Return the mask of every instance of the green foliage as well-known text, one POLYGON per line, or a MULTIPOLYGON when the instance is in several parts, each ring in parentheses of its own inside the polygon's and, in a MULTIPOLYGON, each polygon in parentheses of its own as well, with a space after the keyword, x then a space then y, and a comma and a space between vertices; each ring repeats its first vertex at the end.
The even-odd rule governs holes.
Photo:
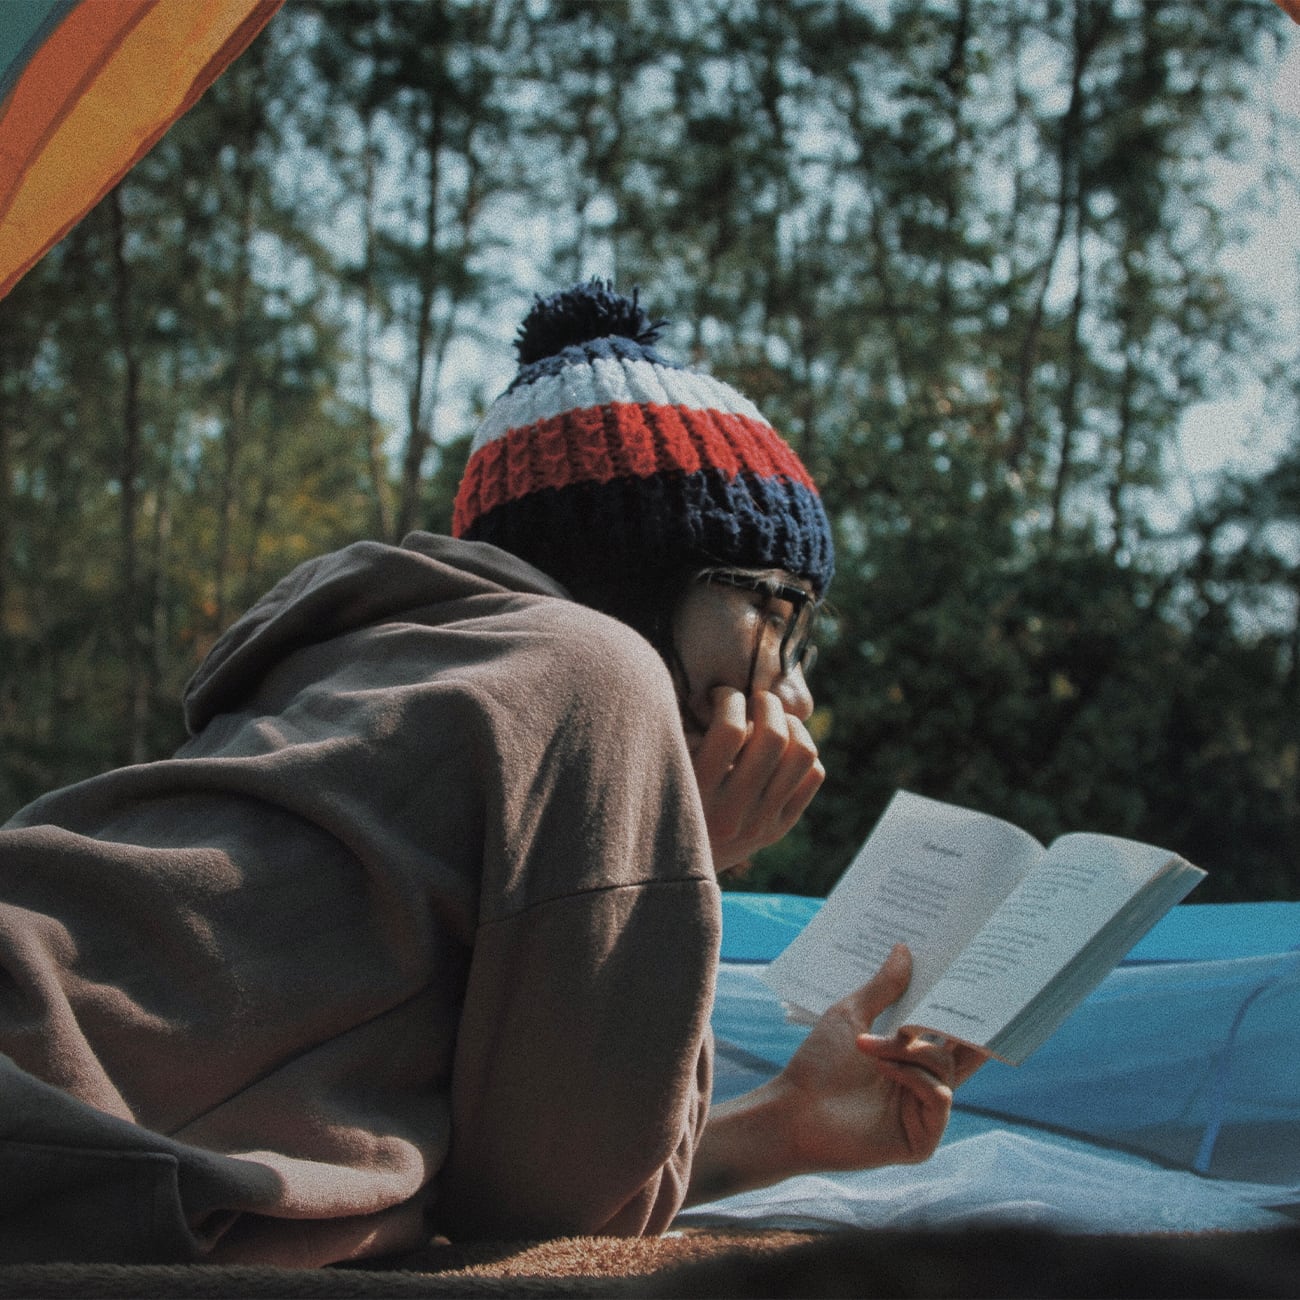
POLYGON ((828 784, 798 829, 759 859, 743 886, 819 893, 831 884, 898 785, 1005 815, 1044 837, 1083 827, 1177 847, 1212 873, 1200 899, 1300 896, 1300 450, 1258 481, 1224 480, 1171 536, 1156 532, 1183 413, 1243 374, 1269 384, 1282 419, 1296 418, 1278 329, 1223 268, 1238 230, 1206 159, 1231 157, 1292 185, 1244 116, 1286 21, 1272 5, 1125 0, 895 0, 889 5, 787 2, 335 0, 289 6, 113 194, 0 304, 0 815, 46 789, 114 763, 167 753, 179 738, 178 693, 208 644, 245 605, 302 558, 364 536, 395 538, 412 525, 446 529, 474 423, 510 374, 509 338, 531 294, 593 273, 612 277, 674 320, 664 345, 739 385, 796 445, 819 480, 838 535, 839 567, 814 688, 828 784))

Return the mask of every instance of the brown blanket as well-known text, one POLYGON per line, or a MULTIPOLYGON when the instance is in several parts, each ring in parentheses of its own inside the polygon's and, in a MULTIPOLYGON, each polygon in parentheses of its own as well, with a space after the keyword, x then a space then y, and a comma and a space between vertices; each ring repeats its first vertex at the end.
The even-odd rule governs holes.
POLYGON ((40 1265, 0 1267, 0 1297, 76 1297, 81 1300, 115 1297, 303 1297, 432 1296, 825 1297, 1300 1297, 1300 1232, 1294 1229, 1181 1237, 1066 1235, 1039 1229, 995 1228, 931 1231, 849 1230, 821 1235, 789 1232, 699 1233, 648 1239, 585 1237, 540 1242, 437 1246, 372 1267, 309 1270, 203 1266, 40 1265))

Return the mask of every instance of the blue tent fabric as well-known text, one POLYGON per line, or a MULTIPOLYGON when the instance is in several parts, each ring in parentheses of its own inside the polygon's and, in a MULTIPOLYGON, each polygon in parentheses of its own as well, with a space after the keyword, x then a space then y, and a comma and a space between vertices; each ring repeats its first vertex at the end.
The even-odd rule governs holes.
POLYGON ((784 894, 763 894, 724 892, 722 899, 723 922, 722 957, 724 961, 768 963, 778 956, 822 906, 824 899, 784 894))
MULTIPOLYGON (((1130 952, 1124 963, 1225 959, 1283 953, 1300 948, 1300 902, 1259 902, 1227 904, 1183 904, 1171 910, 1130 952)), ((723 961, 767 963, 776 958, 823 904, 822 898, 785 894, 763 894, 728 891, 723 894, 723 961)))
POLYGON ((1185 904, 1173 909, 1131 950, 1124 963, 1226 960, 1300 951, 1300 903, 1280 902, 1258 902, 1229 904, 1185 904))
MULTIPOLYGON (((1197 1231, 1261 1227, 1300 1218, 1300 903, 1180 905, 1165 917, 1039 1051, 1019 1068, 991 1062, 959 1090, 952 1122, 941 1149, 926 1165, 802 1180, 692 1210, 683 1221, 716 1224, 910 1226, 1012 1219, 1083 1231, 1197 1231)), ((736 1095, 778 1071, 808 1030, 788 1023, 778 999, 760 978, 763 965, 777 955, 821 905, 821 899, 727 892, 723 902, 723 959, 713 1020, 718 1047, 716 1098, 736 1095)))

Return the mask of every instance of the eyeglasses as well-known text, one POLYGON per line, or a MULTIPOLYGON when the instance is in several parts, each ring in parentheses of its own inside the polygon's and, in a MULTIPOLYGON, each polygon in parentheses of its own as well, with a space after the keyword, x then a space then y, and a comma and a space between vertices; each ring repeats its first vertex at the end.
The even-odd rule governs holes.
MULTIPOLYGON (((768 612, 775 602, 785 602, 792 607, 791 615, 782 619, 779 658, 782 674, 788 676, 798 668, 806 678, 815 663, 818 649, 812 641, 817 609, 817 601, 805 588, 772 578, 725 570, 713 570, 700 575, 702 581, 757 593, 764 598, 764 613, 768 612)), ((750 672, 751 688, 764 640, 766 622, 756 641, 750 672)))

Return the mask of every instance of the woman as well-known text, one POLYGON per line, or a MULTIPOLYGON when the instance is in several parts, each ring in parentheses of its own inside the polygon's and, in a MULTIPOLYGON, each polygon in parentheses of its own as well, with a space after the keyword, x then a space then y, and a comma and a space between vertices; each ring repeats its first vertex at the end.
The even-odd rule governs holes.
POLYGON ((455 539, 415 534, 397 548, 365 542, 301 566, 254 606, 214 647, 185 693, 190 741, 171 759, 112 772, 36 801, 0 830, 0 1186, 0 1259, 189 1259, 317 1264, 411 1248, 432 1234, 512 1236, 662 1232, 681 1204, 811 1169, 925 1159, 943 1132, 954 1082, 975 1063, 944 1044, 865 1032, 907 983, 906 953, 825 1017, 776 1081, 709 1114, 711 1005, 720 919, 716 877, 790 829, 823 778, 806 725, 809 622, 831 576, 830 534, 814 487, 794 455, 739 393, 658 355, 652 326, 636 304, 595 281, 535 305, 520 334, 521 374, 483 420, 457 502, 455 539))

